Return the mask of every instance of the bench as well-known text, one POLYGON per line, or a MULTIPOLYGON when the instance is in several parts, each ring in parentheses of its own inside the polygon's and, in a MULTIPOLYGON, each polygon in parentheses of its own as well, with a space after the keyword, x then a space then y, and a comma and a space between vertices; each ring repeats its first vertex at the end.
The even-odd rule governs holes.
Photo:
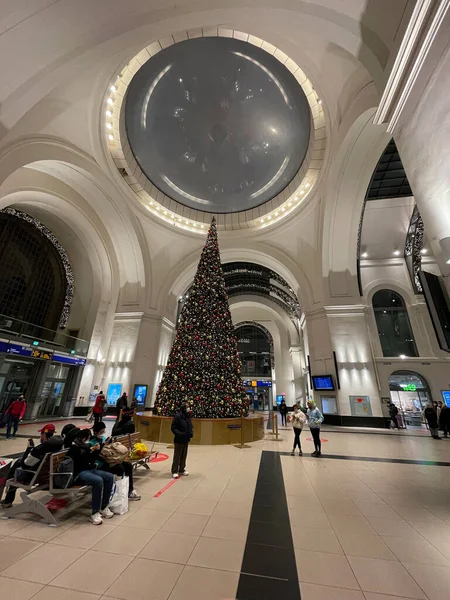
MULTIPOLYGON (((20 494, 23 503, 17 504, 4 512, 2 518, 7 519, 20 514, 29 513, 35 514, 39 516, 47 523, 51 526, 57 527, 57 521, 53 514, 47 507, 48 497, 44 504, 41 500, 30 497, 38 491, 46 491, 53 496, 69 495, 73 498, 89 490, 89 486, 73 486, 62 489, 54 487, 54 477, 56 474, 60 475, 63 473, 58 473, 58 468, 60 464, 65 457, 66 451, 62 451, 57 453, 50 453, 46 454, 36 471, 32 471, 25 469, 20 469, 20 473, 28 473, 30 478, 30 483, 22 483, 14 479, 9 479, 6 483, 6 492, 10 486, 22 490, 20 494)), ((71 477, 68 477, 68 483, 71 477)))
MULTIPOLYGON (((160 451, 154 451, 154 443, 152 447, 145 457, 134 459, 129 458, 128 460, 132 465, 134 470, 141 466, 149 470, 151 469, 148 463, 155 459, 158 455, 160 451)), ((131 454, 136 443, 141 443, 141 437, 139 431, 134 433, 116 437, 114 441, 118 442, 124 445, 128 449, 131 454)))

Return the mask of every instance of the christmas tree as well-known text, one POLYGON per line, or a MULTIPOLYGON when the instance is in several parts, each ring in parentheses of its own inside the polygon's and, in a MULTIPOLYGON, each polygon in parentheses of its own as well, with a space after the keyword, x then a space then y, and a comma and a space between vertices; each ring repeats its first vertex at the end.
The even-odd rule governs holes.
POLYGON ((183 308, 175 340, 172 347, 166 368, 156 395, 154 414, 164 416, 173 416, 179 409, 181 404, 185 402, 190 405, 193 418, 212 418, 239 417, 248 413, 248 402, 241 378, 241 365, 237 349, 237 341, 232 323, 227 294, 221 265, 215 217, 213 220, 201 256, 196 275, 187 300, 183 308))

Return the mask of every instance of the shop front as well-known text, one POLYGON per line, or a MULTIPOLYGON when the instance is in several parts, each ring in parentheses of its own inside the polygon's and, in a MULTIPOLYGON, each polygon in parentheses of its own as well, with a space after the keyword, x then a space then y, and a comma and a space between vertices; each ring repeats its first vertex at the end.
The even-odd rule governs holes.
POLYGON ((25 419, 34 419, 48 417, 63 417, 72 414, 83 367, 87 359, 74 355, 70 355, 43 348, 4 342, 0 342, 0 413, 5 411, 12 401, 23 394, 27 402, 27 407, 25 419))
POLYGON ((249 400, 249 405, 253 410, 262 411, 268 411, 273 409, 272 381, 271 379, 257 380, 253 380, 243 379, 243 384, 246 390, 247 396, 249 400))
POLYGON ((402 426, 420 428, 424 425, 423 412, 427 404, 432 400, 430 390, 427 381, 420 375, 411 371, 395 371, 389 378, 390 399, 398 408, 402 426))

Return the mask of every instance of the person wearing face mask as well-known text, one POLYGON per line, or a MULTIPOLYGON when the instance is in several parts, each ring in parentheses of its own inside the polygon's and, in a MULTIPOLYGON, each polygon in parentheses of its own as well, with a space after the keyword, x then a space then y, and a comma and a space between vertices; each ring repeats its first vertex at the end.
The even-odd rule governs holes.
POLYGON ((182 404, 180 410, 173 419, 171 427, 172 432, 174 435, 174 454, 171 472, 174 479, 176 479, 181 475, 187 476, 188 472, 186 469, 186 461, 188 450, 188 446, 190 441, 193 436, 193 429, 190 414, 191 409, 186 404, 182 404))
POLYGON ((305 414, 299 409, 298 405, 294 405, 293 413, 289 414, 289 422, 292 424, 294 433, 294 440, 293 449, 290 455, 294 456, 296 447, 298 447, 299 452, 299 456, 303 455, 301 447, 300 437, 303 427, 307 420, 305 414))

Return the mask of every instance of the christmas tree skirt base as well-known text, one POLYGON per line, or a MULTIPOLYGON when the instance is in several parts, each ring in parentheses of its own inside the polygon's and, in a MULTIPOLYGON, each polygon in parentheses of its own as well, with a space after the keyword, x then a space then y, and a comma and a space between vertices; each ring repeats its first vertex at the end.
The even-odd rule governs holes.
MULTIPOLYGON (((192 419, 194 435, 191 444, 198 445, 235 445, 253 442, 264 439, 264 416, 250 416, 243 418, 205 419, 192 419)), ((136 414, 136 428, 144 440, 169 444, 173 443, 173 434, 171 430, 172 418, 156 416, 149 412, 136 414)))

